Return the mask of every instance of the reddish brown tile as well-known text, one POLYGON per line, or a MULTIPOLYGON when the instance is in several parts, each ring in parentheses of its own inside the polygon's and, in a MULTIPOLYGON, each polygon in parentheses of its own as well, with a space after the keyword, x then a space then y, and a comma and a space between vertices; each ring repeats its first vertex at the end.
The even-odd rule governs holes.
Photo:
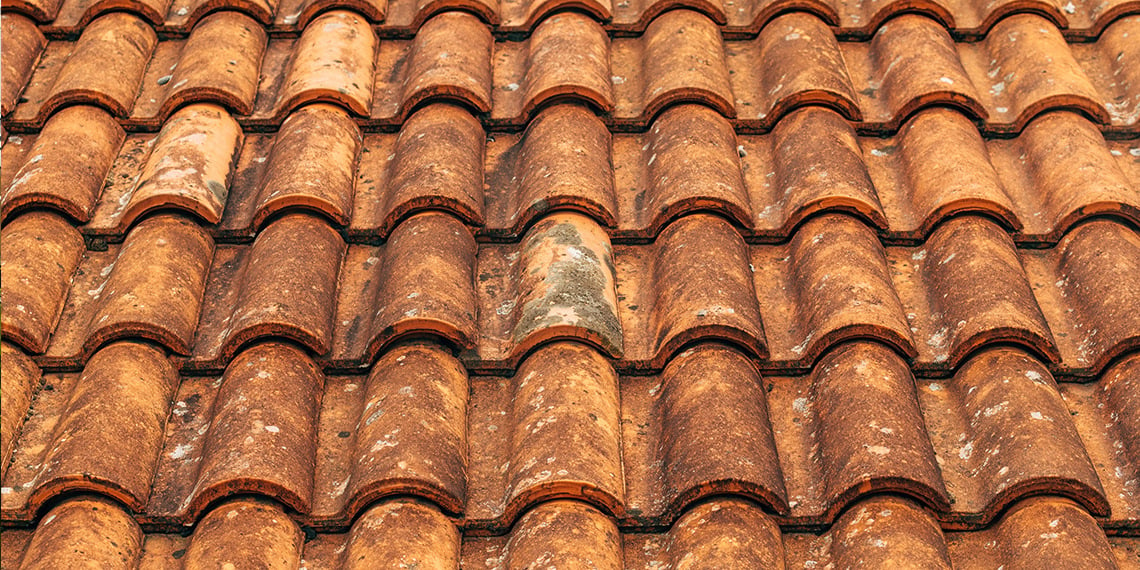
POLYGON ((392 0, 389 6, 389 12, 383 27, 403 35, 412 35, 429 19, 438 14, 449 12, 465 12, 473 14, 486 24, 493 26, 500 22, 500 2, 496 0, 392 0))
POLYGON ((778 453, 785 478, 791 517, 829 521, 860 498, 873 493, 890 492, 910 496, 939 513, 952 508, 915 393, 914 380, 904 361, 894 352, 877 343, 862 341, 841 345, 825 354, 807 378, 770 378, 766 386, 778 453), (866 411, 877 410, 872 418, 866 411))
POLYGON ((340 104, 358 116, 368 116, 372 106, 374 73, 378 40, 365 19, 355 13, 338 10, 322 14, 308 25, 296 43, 270 45, 262 65, 262 74, 271 73, 272 81, 261 83, 255 115, 263 113, 281 118, 298 107, 313 102, 322 101, 340 104))
POLYGON ((1126 559, 1120 567, 1107 539, 1092 517, 1080 507, 1068 501, 1049 497, 1027 499, 1012 507, 995 526, 988 530, 968 533, 947 533, 947 546, 956 568, 982 568, 1002 566, 1013 568, 1075 567, 1097 569, 1127 568, 1132 564, 1126 559))
POLYGON ((522 32, 534 30, 537 24, 556 12, 564 12, 579 11, 588 15, 594 20, 600 22, 610 22, 614 4, 609 0, 500 0, 498 7, 502 21, 496 27, 497 31, 510 32, 522 32))
POLYGON ((952 370, 969 354, 984 345, 1001 342, 1018 344, 1055 363, 1061 360, 1052 332, 1043 315, 1021 259, 1008 235, 989 219, 976 216, 964 216, 951 219, 938 227, 922 247, 893 249, 889 256, 893 277, 916 340, 919 361, 935 369, 952 370))
POLYGON ((3 269, 0 303, 4 308, 2 315, 3 338, 34 354, 44 353, 59 321, 72 279, 82 257, 84 248, 82 238, 65 220, 51 213, 37 211, 24 214, 7 224, 0 233, 0 265, 3 269))
POLYGON ((352 207, 354 194, 354 176, 361 143, 361 134, 346 112, 340 107, 324 104, 316 104, 303 107, 289 116, 273 140, 255 199, 235 202, 238 206, 253 205, 253 209, 240 213, 248 215, 227 218, 233 220, 244 218, 246 223, 240 227, 260 230, 268 219, 282 211, 302 209, 325 215, 338 225, 345 225, 352 207))
POLYGON ((527 124, 537 109, 554 100, 573 99, 589 104, 605 113, 615 108, 610 66, 610 40, 599 24, 585 15, 570 12, 557 14, 542 21, 526 42, 503 42, 496 45, 494 64, 494 89, 490 115, 491 124, 527 124))
POLYGON ((335 363, 370 363, 385 346, 404 337, 428 336, 442 340, 461 349, 473 349, 480 340, 476 323, 477 300, 474 287, 476 268, 476 245, 468 229, 452 216, 442 213, 431 212, 412 216, 398 226, 383 246, 352 246, 347 252, 341 273, 331 357, 335 363))
POLYGON ((1033 289, 1054 333, 1061 358, 1060 371, 1088 375, 1098 372, 1114 358, 1140 346, 1140 314, 1132 310, 1140 301, 1140 238, 1134 229, 1108 220, 1095 220, 1075 227, 1055 248, 1048 250, 1025 250, 1022 254, 1025 266, 1033 277, 1033 289))
POLYGON ((481 527, 509 528, 523 510, 553 498, 570 497, 586 501, 616 515, 623 514, 625 498, 620 441, 618 377, 604 357, 594 349, 575 342, 556 342, 538 349, 524 361, 513 378, 484 381, 473 385, 471 431, 471 481, 466 516, 481 527))
POLYGON ((714 495, 739 495, 748 497, 776 512, 788 513, 787 494, 772 432, 764 386, 755 367, 746 356, 729 347, 708 343, 686 350, 672 360, 660 376, 622 378, 622 454, 628 497, 628 513, 636 519, 671 521, 695 502, 714 495))
POLYGON ((150 211, 175 209, 196 215, 207 223, 214 224, 220 220, 227 201, 230 178, 243 135, 240 127, 223 108, 209 104, 197 104, 183 108, 172 116, 154 141, 153 148, 142 169, 137 186, 129 195, 124 207, 107 217, 99 216, 91 222, 94 227, 109 225, 116 217, 121 233, 150 211))
POLYGON ((892 281, 884 249, 870 228, 852 217, 837 213, 810 218, 796 231, 787 247, 753 248, 750 266, 761 313, 765 318, 769 349, 774 360, 812 362, 830 346, 851 338, 872 338, 883 342, 910 358, 916 354, 911 332, 905 317, 906 312, 892 281))
POLYGON ((523 515, 507 537, 503 537, 473 541, 464 545, 463 568, 521 570, 556 561, 562 567, 604 570, 618 570, 622 568, 622 537, 614 522, 596 509, 586 504, 574 501, 549 501, 541 504, 523 515))
POLYGON ((10 16, 18 14, 28 17, 37 22, 49 22, 55 18, 59 10, 63 0, 10 0, 3 4, 4 11, 10 16))
POLYGON ((589 215, 607 227, 614 226, 616 210, 612 162, 610 158, 611 135, 600 119, 584 106, 566 104, 550 106, 539 113, 521 136, 496 135, 487 148, 486 177, 487 233, 517 236, 533 222, 553 209, 572 209, 589 215))
POLYGON ((419 211, 439 209, 449 212, 467 223, 478 226, 484 224, 484 194, 483 169, 485 136, 480 122, 464 109, 450 104, 429 104, 412 114, 402 127, 399 135, 367 135, 356 176, 356 198, 348 231, 351 236, 387 236, 401 220, 419 211))
POLYGON ((863 119, 857 97, 838 43, 824 21, 814 15, 802 12, 793 12, 777 17, 765 26, 756 42, 735 42, 729 45, 729 64, 735 80, 734 87, 748 85, 748 89, 739 89, 742 101, 736 101, 742 118, 763 120, 770 116, 781 117, 792 109, 805 105, 830 106, 854 122, 863 119))
POLYGON ((614 256, 608 238, 596 222, 577 213, 557 212, 541 220, 531 227, 520 245, 482 248, 479 259, 478 280, 480 315, 480 341, 477 354, 468 355, 469 359, 516 362, 538 345, 556 339, 579 339, 597 346, 613 357, 623 353, 623 327, 619 320, 615 284, 614 256))
POLYGON ((133 511, 142 511, 146 506, 163 439, 163 429, 171 400, 178 383, 178 375, 162 352, 148 345, 135 343, 113 343, 96 352, 81 373, 46 377, 44 388, 36 399, 35 409, 21 436, 21 445, 4 485, 12 491, 3 496, 4 515, 33 516, 54 498, 81 491, 95 492, 113 498, 133 511))
POLYGON ((174 28, 180 31, 190 31, 206 16, 215 11, 225 11, 231 13, 242 13, 254 19, 259 25, 268 24, 273 20, 274 13, 283 14, 290 2, 304 2, 304 0, 290 0, 286 2, 275 0, 168 0, 170 7, 163 27, 167 29, 174 28))
POLYGON ((752 211, 740 161, 738 141, 730 123, 719 114, 705 106, 683 104, 668 108, 657 117, 646 134, 614 137, 613 146, 613 161, 621 168, 613 168, 620 221, 620 232, 656 235, 673 219, 693 211, 715 211, 746 227, 752 226, 752 211))
POLYGON ((447 100, 462 104, 484 113, 491 110, 491 64, 493 40, 487 27, 471 14, 459 12, 449 12, 430 18, 411 41, 381 42, 376 68, 375 102, 371 108, 372 117, 393 118, 398 125, 420 105, 428 101, 447 100))
POLYGON ((251 566, 268 570, 289 570, 300 567, 302 550, 305 537, 298 525, 289 517, 278 504, 254 498, 239 498, 216 507, 199 522, 182 556, 183 567, 188 569, 251 566))
POLYGON ((218 104, 239 115, 248 115, 252 110, 259 82, 259 70, 266 47, 266 33, 257 22, 243 14, 235 12, 216 12, 202 19, 195 27, 186 41, 165 41, 159 43, 151 60, 132 114, 133 120, 157 125, 182 105, 210 102, 218 104))
POLYGON ((19 120, 30 120, 40 124, 61 107, 78 103, 101 106, 116 117, 125 118, 129 116, 142 81, 147 64, 158 42, 154 31, 148 23, 128 13, 112 13, 98 18, 85 28, 79 40, 73 43, 53 43, 57 50, 43 59, 33 81, 25 95, 29 102, 17 106, 12 117, 19 120))
POLYGON ((152 340, 179 354, 189 354, 197 323, 207 275, 214 249, 212 240, 195 222, 173 215, 164 214, 148 218, 135 226, 122 246, 117 246, 106 252, 89 252, 78 269, 58 327, 42 362, 57 366, 78 366, 102 344, 115 339, 135 338, 152 340))
POLYGON ((669 11, 652 21, 641 38, 614 41, 612 48, 612 63, 615 105, 614 116, 645 124, 666 106, 681 102, 692 102, 708 105, 727 117, 734 117, 736 113, 732 88, 729 83, 729 68, 725 58, 725 47, 715 23, 702 14, 687 10, 669 11))
POLYGON ((336 9, 344 9, 356 12, 364 16, 372 22, 381 22, 385 20, 389 4, 388 0, 277 0, 275 16, 271 15, 273 28, 302 30, 315 18, 324 12, 336 9))
POLYGON ((207 368, 224 367, 242 346, 258 338, 274 337, 288 339, 299 343, 317 355, 325 354, 331 345, 337 288, 337 276, 345 251, 343 240, 325 221, 307 214, 285 214, 267 226, 250 246, 223 246, 218 248, 205 291, 205 300, 193 352, 193 360, 207 368))
POLYGON ((662 562, 678 569, 692 570, 698 568, 778 568, 783 566, 784 560, 781 532, 775 522, 754 504, 734 497, 720 497, 696 506, 680 518, 668 531, 658 534, 623 534, 625 567, 650 569, 661 566, 662 562))
POLYGON ((4 395, 0 417, 0 478, 5 477, 16 441, 31 405, 34 394, 40 386, 41 372, 32 360, 19 348, 6 342, 2 342, 2 373, 0 377, 2 384, 0 388, 4 395))
POLYGON ((616 263, 620 278, 617 288, 622 328, 626 337, 626 359, 641 367, 658 368, 685 345, 700 340, 723 340, 742 346, 752 355, 763 358, 769 354, 753 283, 747 248, 736 231, 721 218, 705 214, 682 217, 665 229, 653 247, 625 246, 619 248, 616 263))
POLYGON ((53 508, 40 522, 26 547, 19 568, 24 569, 46 569, 74 567, 85 565, 112 570, 127 570, 136 566, 142 553, 144 535, 138 524, 114 502, 105 498, 81 495, 64 501, 53 508))
POLYGON ((1070 497, 1095 514, 1106 516, 1109 510, 1100 482, 1056 385, 1044 365, 1020 349, 996 348, 981 352, 966 361, 950 380, 919 383, 919 395, 923 402, 929 435, 937 451, 947 489, 954 500, 954 510, 977 514, 982 521, 991 519, 1009 505, 1029 495, 1044 494, 1070 497))
MULTIPOLYGON (((1124 126, 1126 135, 1130 126, 1133 135, 1140 116, 1140 95, 1137 91, 1140 84, 1140 48, 1134 38, 1140 31, 1140 14, 1114 19, 1106 19, 1110 24, 1104 31, 1096 43, 1082 46, 1073 46, 1073 54, 1079 63, 1087 72, 1095 87, 1104 97, 1104 105, 1114 127, 1124 126)), ((1131 8, 1132 12, 1137 12, 1137 8, 1131 8)), ((1117 8, 1123 8, 1118 3, 1117 8)))
POLYGON ((15 108, 20 96, 31 77, 32 72, 47 43, 33 21, 21 15, 12 13, 6 11, 0 18, 0 26, 5 40, 3 44, 0 83, 3 93, 0 97, 0 116, 7 116, 11 110, 15 108))
MULTIPOLYGON (((456 526, 432 506, 409 499, 398 498, 374 504, 356 521, 349 535, 340 567, 349 570, 364 570, 370 568, 391 567, 457 569, 460 563, 461 536, 456 526)), ((313 557, 313 542, 306 545, 306 558, 313 557)))
POLYGON ((1103 523, 1105 527, 1126 530, 1140 528, 1140 424, 1140 355, 1134 354, 1124 357, 1108 369, 1097 382, 1088 384, 1063 383, 1059 386, 1084 447, 1097 471, 1111 509, 1111 520, 1103 523))
MULTIPOLYGON (((123 130, 106 112, 99 108, 80 105, 66 108, 52 116, 30 146, 12 180, 5 186, 3 196, 3 215, 6 219, 14 212, 27 208, 51 207, 82 223, 89 220, 101 193, 104 181, 120 151, 125 137, 123 130)), ((3 150, 12 151, 10 143, 3 150)))

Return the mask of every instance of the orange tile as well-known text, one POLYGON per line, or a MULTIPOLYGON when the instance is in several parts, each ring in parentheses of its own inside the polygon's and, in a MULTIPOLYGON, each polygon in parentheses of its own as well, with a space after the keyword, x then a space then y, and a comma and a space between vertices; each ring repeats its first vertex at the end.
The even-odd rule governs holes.
POLYGON ((0 66, 2 73, 0 80, 3 92, 0 102, 0 115, 7 116, 16 105, 47 42, 32 20, 18 14, 6 12, 0 17, 0 26, 5 39, 2 50, 3 62, 0 66))
POLYGON ((53 508, 38 525, 23 554, 20 568, 45 569, 68 567, 87 564, 112 570, 126 570, 135 566, 142 550, 144 535, 138 524, 112 500, 94 496, 80 496, 63 501, 53 508))
POLYGON ((30 408, 34 394, 39 385, 42 375, 35 363, 17 346, 4 342, 1 346, 3 351, 0 360, 3 372, 0 376, 4 396, 0 416, 0 439, 0 479, 6 474, 16 441, 16 437, 20 432, 21 427, 30 408))
POLYGON ((0 303, 5 309, 2 314, 2 331, 5 339, 34 354, 43 353, 47 348, 59 321, 69 287, 83 254, 83 241, 76 231, 63 219, 51 213, 35 211, 21 215, 6 225, 0 233, 0 248, 4 273, 0 296, 0 303))

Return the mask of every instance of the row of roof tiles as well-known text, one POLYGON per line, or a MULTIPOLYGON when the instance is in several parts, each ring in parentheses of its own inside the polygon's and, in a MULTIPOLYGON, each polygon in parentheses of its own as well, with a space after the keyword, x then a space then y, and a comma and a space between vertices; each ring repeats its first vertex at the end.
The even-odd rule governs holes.
POLYGON ((115 342, 97 351, 81 373, 47 373, 32 405, 30 395, 40 382, 38 369, 17 349, 4 344, 6 397, 2 515, 6 523, 31 523, 56 498, 80 491, 98 492, 123 502, 144 523, 166 528, 193 524, 220 498, 238 494, 264 494, 291 508, 306 523, 325 530, 343 529, 377 498, 410 494, 436 503, 468 530, 503 532, 530 506, 558 497, 574 497, 595 505, 629 527, 666 527, 697 500, 727 494, 751 498, 795 528, 820 528, 865 495, 887 492, 907 495, 931 511, 946 528, 976 528, 987 524, 1012 503, 1038 493, 1069 497, 1100 518, 1105 529, 1126 534, 1140 529, 1140 354, 1125 355, 1089 384, 1056 384, 1041 360, 1019 348, 998 347, 977 352, 949 379, 916 381, 901 356, 878 343, 860 340, 843 344, 826 353, 807 376, 761 376, 745 354, 724 344, 700 343, 674 357, 660 375, 618 377, 611 363, 595 349, 576 342, 556 342, 537 349, 511 377, 471 376, 449 351, 431 343, 400 344, 385 352, 366 376, 328 376, 297 346, 275 342, 254 344, 235 357, 221 376, 180 377, 159 348, 134 342, 115 342))
POLYGON ((446 213, 416 214, 399 225, 384 245, 347 245, 324 220, 304 213, 286 214, 268 225, 251 245, 216 245, 195 222, 174 214, 155 215, 136 225, 123 244, 85 253, 80 235, 63 219, 47 212, 29 212, 3 227, 3 333, 51 369, 75 369, 108 340, 146 337, 183 356, 182 370, 221 371, 242 345, 258 338, 287 338, 302 344, 329 370, 365 368, 385 346, 401 338, 428 334, 457 346, 467 367, 483 372, 510 370, 534 347, 556 338, 580 338, 602 349, 622 371, 659 370, 682 346, 699 339, 722 339, 742 346, 768 370, 805 370, 830 346, 850 338, 875 338, 909 357, 919 375, 944 376, 982 345, 1017 343, 1043 357, 1054 374, 1088 376, 1140 343, 1140 316, 1130 308, 1140 304, 1140 238, 1134 229, 1111 220, 1092 220, 1077 226, 1053 249, 1018 249, 997 223, 986 217, 960 216, 941 224, 923 246, 883 246, 871 228, 846 214, 826 214, 808 219, 786 244, 748 246, 731 224, 717 216, 696 213, 671 223, 653 244, 612 246, 599 224, 581 214, 557 211, 533 225, 519 244, 477 244, 464 224, 446 213))
POLYGON ((402 498, 374 504, 346 533, 317 535, 310 540, 279 506, 254 499, 239 499, 216 506, 189 536, 143 533, 135 522, 115 504, 94 497, 77 497, 61 503, 32 531, 6 531, 3 535, 3 566, 24 569, 69 567, 80 561, 111 569, 156 569, 254 567, 276 570, 307 569, 413 568, 515 570, 548 567, 607 570, 726 568, 791 568, 908 567, 934 569, 1033 568, 1061 567, 1109 570, 1134 568, 1140 556, 1140 539, 1104 537, 1087 513, 1066 500, 1047 497, 1026 500, 1009 511, 993 528, 978 532, 942 532, 927 513, 906 499, 886 496, 867 499, 846 512, 833 529, 821 535, 780 531, 766 514, 750 502, 720 497, 693 508, 673 526, 660 533, 623 533, 610 518, 588 505, 573 501, 552 501, 535 507, 504 537, 478 537, 461 534, 451 522, 432 506, 402 498))
POLYGON ((187 39, 159 41, 149 23, 127 13, 112 13, 92 21, 77 41, 45 41, 33 24, 19 15, 5 15, 4 115, 7 130, 36 130, 64 105, 84 103, 103 107, 130 129, 154 130, 183 103, 214 102, 227 107, 244 126, 263 128, 279 125, 291 111, 307 103, 324 100, 345 106, 364 127, 395 129, 425 100, 454 100, 486 115, 485 122, 493 128, 522 128, 545 103, 570 97, 593 105, 615 129, 643 129, 665 106, 684 101, 705 103, 747 130, 768 131, 790 108, 811 103, 832 106, 866 132, 893 132, 919 108, 936 104, 957 107, 992 133, 1018 133, 1037 114, 1056 107, 1083 111, 1107 133, 1137 133, 1140 104, 1140 43, 1126 39, 1140 33, 1140 15, 1117 19, 1094 44, 1067 44, 1053 23, 1039 16, 1024 14, 1005 18, 980 43, 958 45, 934 19, 907 14, 882 25, 870 41, 838 41, 822 19, 806 13, 781 14, 753 40, 723 41, 715 22, 696 12, 676 9, 654 19, 643 37, 610 39, 598 23, 579 13, 561 13, 544 20, 526 41, 495 41, 486 26, 471 14, 451 11, 429 19, 413 40, 379 40, 363 17, 347 11, 326 12, 312 21, 299 38, 269 38, 257 22, 237 12, 217 12, 203 19, 187 39))
POLYGON ((158 135, 127 135, 103 109, 71 106, 54 115, 38 135, 12 136, 5 146, 0 184, 4 218, 28 208, 55 208, 81 224, 80 232, 92 243, 121 242, 132 225, 150 211, 179 209, 201 218, 216 241, 246 242, 282 211, 305 209, 327 216, 351 243, 374 243, 388 237, 399 221, 418 211, 445 209, 475 228, 478 241, 515 239, 550 209, 572 209, 592 215, 615 241, 654 238, 674 218, 694 211, 717 211, 739 225, 748 241, 784 241, 807 217, 826 210, 861 216, 887 241, 923 240, 939 222, 961 212, 981 212, 1000 220, 1018 244, 1055 243, 1071 226, 1091 216, 1110 214, 1140 226, 1140 140, 1105 141, 1093 123, 1078 114, 1060 111, 1038 116, 1017 139, 985 141, 964 115, 942 107, 919 111, 894 138, 859 137, 837 112, 816 106, 791 111, 769 135, 737 135, 724 117, 702 105, 679 105, 662 112, 644 134, 613 134, 585 107, 565 103, 544 109, 522 134, 486 134, 474 116, 450 104, 430 104, 411 115, 398 134, 363 134, 343 109, 319 103, 292 112, 277 134, 243 133, 230 115, 215 105, 195 104, 174 113, 158 135))
POLYGON ((922 2, 834 0, 654 0, 622 1, 615 4, 608 0, 405 0, 280 0, 238 0, 223 2, 199 0, 3 0, 4 11, 23 14, 43 24, 42 30, 53 36, 75 34, 99 16, 112 11, 131 11, 166 34, 185 34, 211 12, 222 9, 243 12, 274 32, 300 31, 320 13, 332 9, 355 10, 377 25, 382 36, 408 36, 413 34, 431 17, 446 10, 471 12, 500 33, 528 33, 550 14, 565 10, 580 11, 599 21, 612 34, 642 33, 659 14, 672 9, 687 8, 701 12, 718 24, 727 36, 754 36, 772 19, 787 11, 805 11, 816 15, 845 36, 866 38, 883 22, 900 13, 922 13, 938 21, 958 37, 976 38, 985 34, 1001 19, 1015 13, 1033 13, 1042 15, 1073 39, 1080 40, 1096 37, 1114 18, 1140 11, 1135 0, 1110 0, 1063 4, 1058 0, 1037 0, 1030 2, 966 0, 927 0, 922 2))

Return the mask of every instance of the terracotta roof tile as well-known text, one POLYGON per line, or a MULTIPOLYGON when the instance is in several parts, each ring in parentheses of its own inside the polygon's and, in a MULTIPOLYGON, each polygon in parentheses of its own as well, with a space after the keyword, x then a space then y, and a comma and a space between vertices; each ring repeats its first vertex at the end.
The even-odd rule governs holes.
POLYGON ((0 115, 6 116, 16 105, 24 88, 27 84, 39 57, 47 43, 41 33, 32 21, 20 15, 5 12, 0 18, 3 34, 6 39, 3 43, 2 86, 4 91, 0 105, 0 115))
POLYGON ((47 348, 60 317, 72 278, 83 254, 83 240, 65 220, 53 214, 44 212, 30 212, 5 225, 0 233, 0 245, 4 275, 0 296, 3 307, 2 326, 4 338, 35 354, 43 353, 47 348))
POLYGON ((108 344, 93 355, 81 374, 49 375, 44 380, 52 389, 39 392, 34 413, 25 424, 20 438, 25 444, 15 456, 7 484, 13 491, 4 498, 19 504, 21 512, 33 515, 55 496, 80 491, 94 491, 117 500, 134 512, 147 506, 159 451, 164 440, 163 428, 179 377, 163 353, 150 345, 130 342, 108 344))
POLYGON ((152 340, 179 354, 189 354, 194 336, 210 261, 215 249, 212 241, 195 222, 173 215, 160 215, 143 220, 132 230, 123 244, 105 252, 88 252, 76 271, 69 296, 51 343, 45 355, 45 361, 70 366, 80 364, 101 345, 111 340, 132 337, 152 340))
POLYGON ((5 170, 13 172, 11 179, 5 180, 3 198, 3 212, 6 219, 14 212, 24 209, 47 206, 56 209, 81 223, 89 221, 102 190, 104 181, 120 151, 125 137, 123 129, 101 108, 79 105, 65 108, 52 116, 38 135, 17 142, 12 141, 4 146, 5 155, 20 152, 20 160, 9 167, 5 163, 5 170))
POLYGON ((10 566, 337 568, 419 564, 447 568, 916 566, 942 568, 1042 566, 1134 567, 1140 560, 1139 354, 1140 194, 1138 3, 1057 1, 637 0, 394 0, 4 0, 2 163, 3 367, 0 564, 10 566))
POLYGON ((2 350, 2 373, 0 377, 4 399, 0 429, 0 478, 6 474, 15 443, 26 415, 31 405, 33 397, 39 386, 41 376, 39 367, 19 348, 4 341, 0 346, 2 350))

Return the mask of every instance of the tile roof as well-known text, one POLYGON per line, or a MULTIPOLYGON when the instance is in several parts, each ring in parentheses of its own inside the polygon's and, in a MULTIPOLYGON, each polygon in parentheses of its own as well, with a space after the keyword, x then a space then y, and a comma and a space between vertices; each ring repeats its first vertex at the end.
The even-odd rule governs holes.
POLYGON ((852 0, 459 0, 3 0, 0 159, 2 377, 0 563, 5 568, 108 567, 509 568, 1025 567, 1140 568, 1140 179, 1140 4, 1134 0, 865 2, 852 0))

